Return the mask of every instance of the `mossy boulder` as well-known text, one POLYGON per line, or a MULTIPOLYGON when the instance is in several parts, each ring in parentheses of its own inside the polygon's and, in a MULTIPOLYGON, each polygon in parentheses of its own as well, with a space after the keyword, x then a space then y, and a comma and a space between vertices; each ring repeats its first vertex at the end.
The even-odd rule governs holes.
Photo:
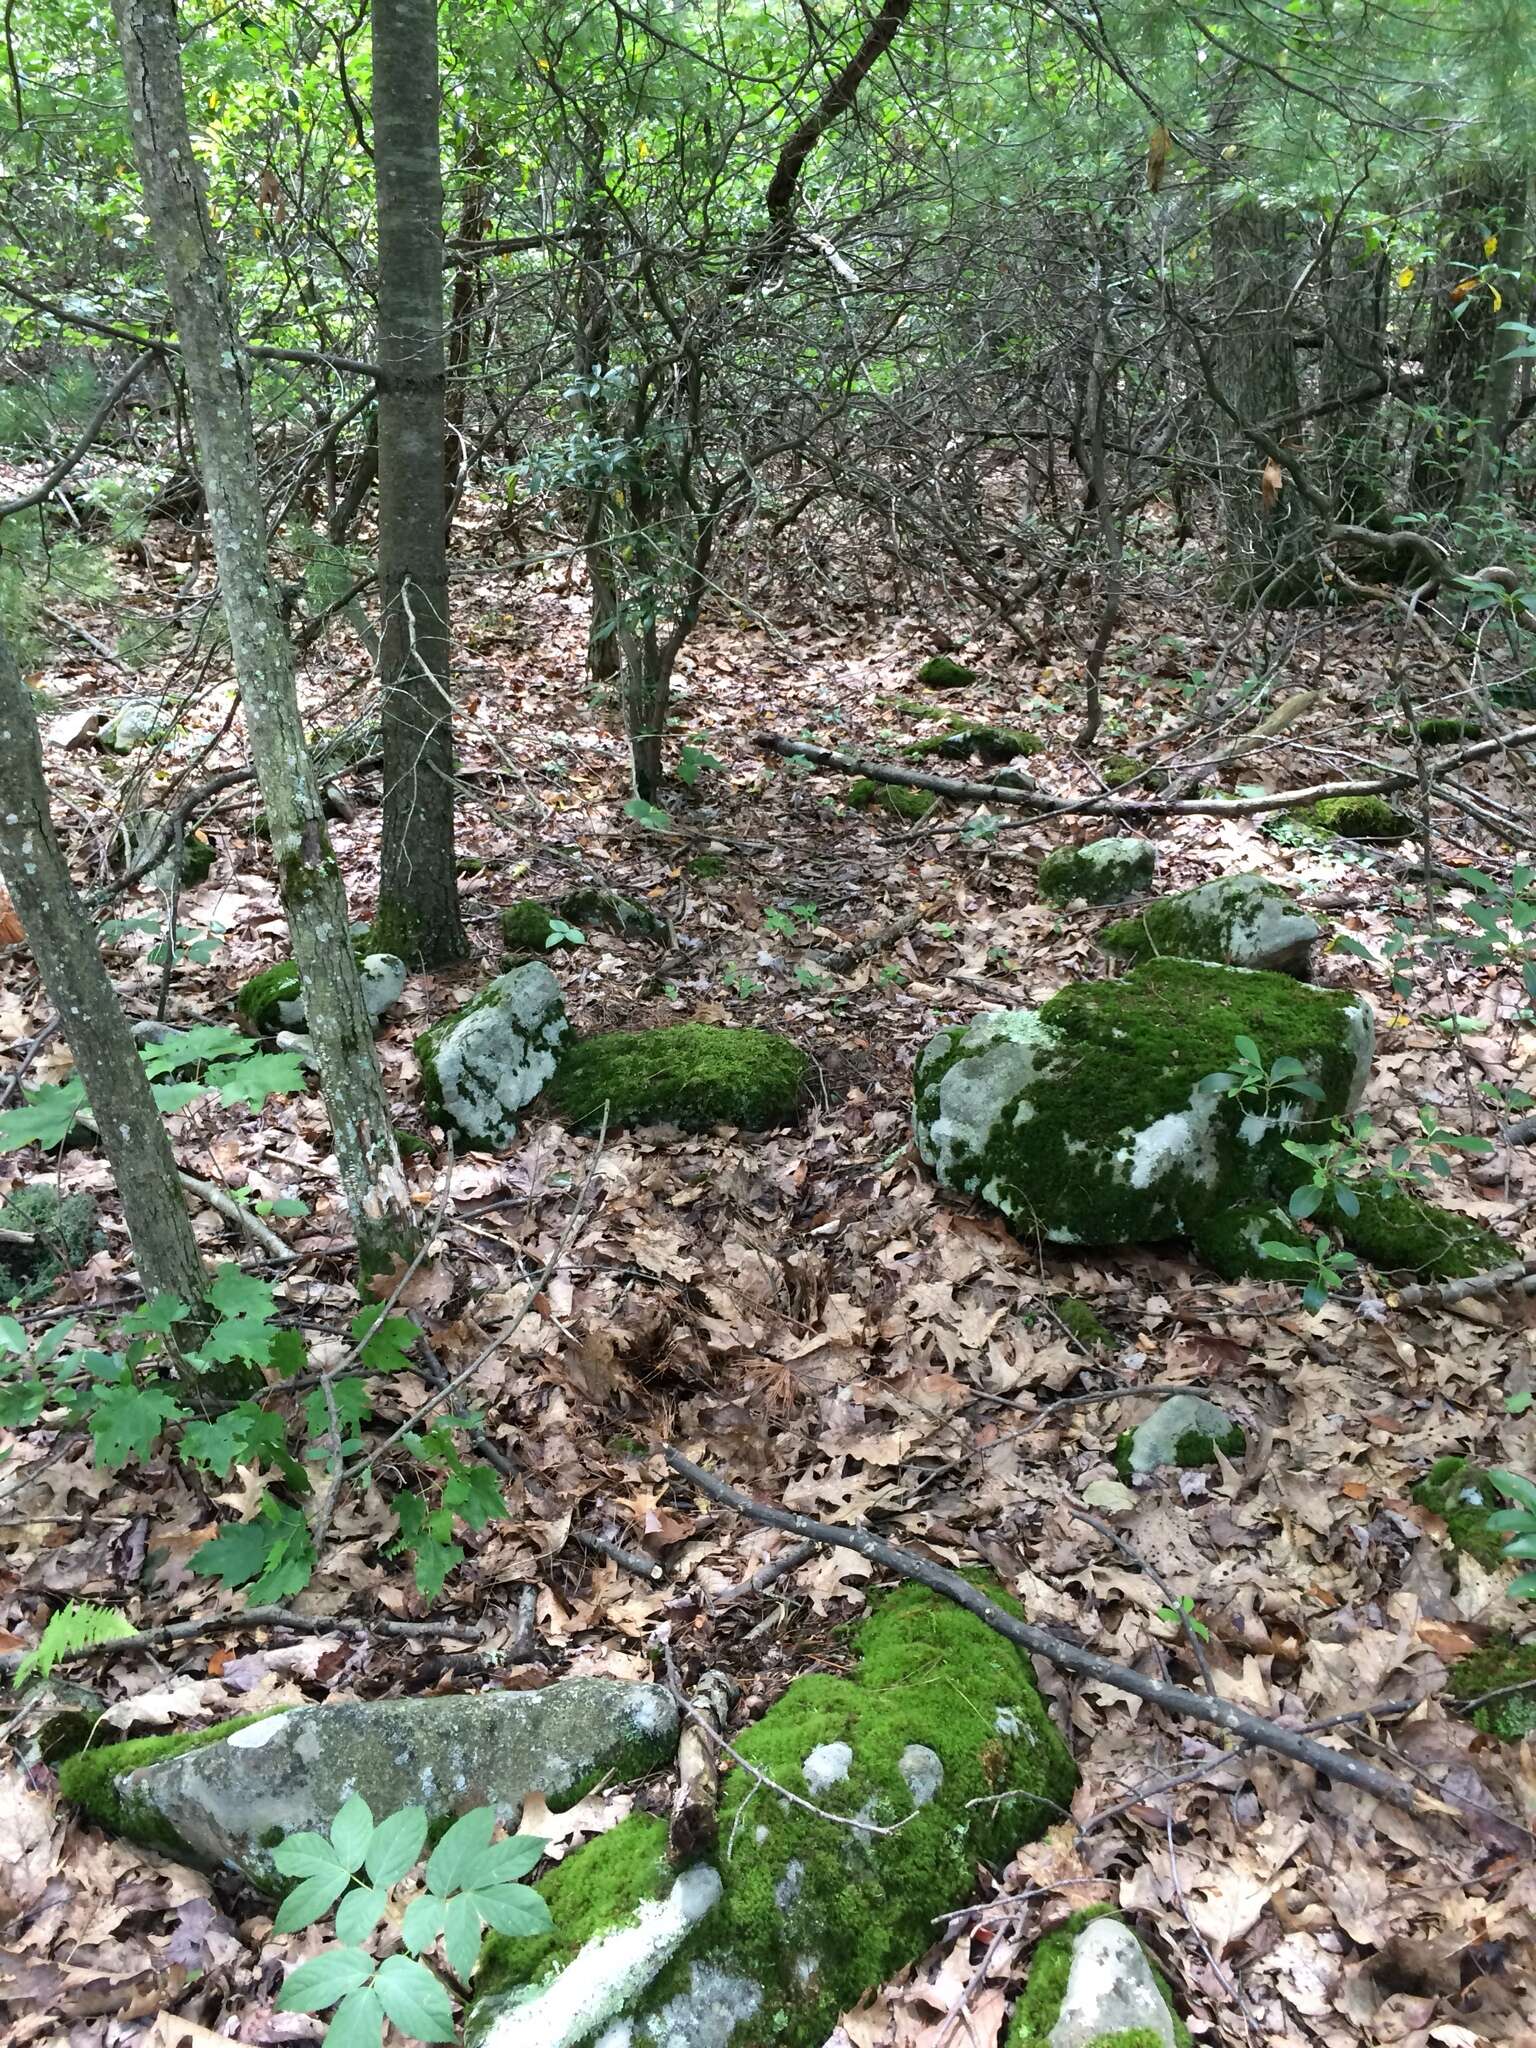
POLYGON ((1413 821, 1378 794, 1322 798, 1285 814, 1326 833, 1350 839, 1375 842, 1395 842, 1411 836, 1415 829, 1413 821))
POLYGON ((518 1115, 553 1077, 568 1028, 564 996, 554 975, 542 961, 529 961, 494 979, 478 997, 416 1038, 414 1049, 421 1069, 423 1102, 428 1114, 476 1146, 494 1149, 509 1144, 516 1135, 518 1115))
POLYGON ((917 822, 927 817, 943 799, 935 792, 880 782, 868 777, 860 777, 850 783, 845 794, 845 803, 852 808, 878 808, 908 822, 917 822))
POLYGON ((933 756, 953 760, 976 760, 989 765, 1004 764, 1020 756, 1032 756, 1042 750, 1042 742, 1032 734, 1009 727, 941 714, 944 718, 945 730, 909 744, 901 750, 906 758, 918 760, 933 756))
MULTIPOLYGON (((235 1010, 259 1036, 269 1036, 280 1028, 291 1030, 303 1029, 305 1015, 299 971, 294 961, 284 959, 258 972, 244 984, 235 997, 235 1010)), ((374 1025, 400 997, 408 977, 405 963, 398 955, 368 950, 362 945, 355 947, 365 1006, 374 1025)))
POLYGON ((945 1187, 981 1198, 1026 1237, 1093 1246, 1199 1236, 1205 1218, 1287 1191, 1295 1171, 1283 1142, 1303 1116, 1331 1117, 1354 1107, 1367 1078, 1373 1041, 1373 1014, 1362 997, 1314 990, 1283 977, 1168 958, 1147 963, 1119 981, 1070 985, 1036 1011, 997 1012, 939 1033, 925 1048, 916 1066, 914 1127, 919 1153, 945 1187), (1316 1106, 1288 1097, 1267 1119, 1201 1084, 1229 1066, 1238 1034, 1253 1036, 1267 1062, 1288 1054, 1321 1092, 1316 1106))
POLYGON ((809 1069, 808 1057, 787 1038, 757 1029, 687 1024, 639 1032, 601 1034, 576 1042, 562 1057, 548 1097, 552 1110, 579 1129, 596 1129, 605 1118, 609 1129, 664 1124, 695 1132, 725 1124, 756 1132, 792 1124, 798 1115, 809 1069))
POLYGON ((1115 789, 1137 781, 1145 791, 1156 791, 1167 787, 1168 773, 1160 767, 1151 767, 1136 757, 1125 753, 1110 753, 1101 757, 1097 764, 1101 779, 1108 788, 1115 789))
POLYGON ((1307 978, 1312 947, 1321 935, 1321 927, 1281 887, 1255 872, 1216 879, 1149 904, 1130 917, 1110 925, 1100 936, 1100 945, 1112 956, 1134 962, 1169 955, 1307 978))
POLYGON ((97 1206, 91 1195, 81 1192, 62 1197, 52 1185, 39 1184, 16 1188, 0 1207, 0 1231, 20 1234, 27 1242, 15 1242, 0 1238, 0 1301, 23 1302, 38 1298, 62 1274, 77 1270, 101 1240, 97 1227, 97 1206))
POLYGON ((360 1792, 377 1817, 421 1804, 435 1822, 487 1804, 514 1830, 528 1794, 539 1791, 555 1811, 570 1805, 599 1780, 624 1782, 647 1775, 670 1760, 677 1742, 677 1709, 664 1688, 607 1679, 572 1679, 529 1692, 498 1691, 300 1707, 269 1716, 241 1717, 192 1735, 152 1738, 88 1750, 66 1762, 60 1773, 61 1791, 103 1827, 202 1867, 235 1871, 263 1890, 280 1890, 270 1851, 285 1834, 326 1831, 348 1796, 360 1792))
POLYGON ((1457 1661, 1450 1674, 1449 1695, 1455 1702, 1469 1706, 1469 1718, 1476 1727, 1505 1741, 1516 1742, 1536 1734, 1536 1640, 1519 1646, 1506 1638, 1457 1661), (1488 1693, 1502 1696, 1484 1699, 1488 1693))
POLYGON ((567 922, 548 907, 532 899, 521 899, 501 909, 500 924, 503 942, 513 953, 541 955, 549 951, 577 948, 585 937, 569 927, 567 922))
POLYGON ((978 679, 976 671, 945 654, 935 654, 923 662, 916 672, 915 679, 920 686, 943 690, 964 688, 973 685, 978 679))
POLYGON ((1192 1469, 1215 1464, 1218 1450, 1230 1459, 1240 1458, 1246 1447, 1246 1432, 1214 1402, 1192 1394, 1178 1394, 1160 1403, 1156 1410, 1134 1429, 1123 1432, 1116 1441, 1114 1459, 1120 1478, 1127 1483, 1166 1467, 1192 1469))
POLYGON ((1132 1930, 1106 1906, 1089 1908, 1075 1914, 1035 1946, 1025 1989, 1016 2005, 1006 2039, 1006 2048, 1190 2048, 1190 2032, 1178 2016, 1167 1980, 1145 1952, 1132 1930))
POLYGON ((1451 1454, 1438 1459, 1412 1490, 1412 1500, 1444 1521, 1451 1548, 1474 1558, 1487 1569, 1498 1570, 1506 1563, 1504 1540, 1498 1531, 1488 1527, 1489 1518, 1507 1504, 1485 1471, 1463 1455, 1451 1454))
MULTIPOLYGON (((734 1768, 723 1783, 717 1858, 669 1881, 661 1823, 637 1817, 568 1858, 543 1884, 555 1931, 531 1941, 492 1938, 483 1957, 467 2034, 473 2048, 509 2048, 532 2039, 553 2048, 611 2030, 635 2048, 742 2048, 765 2042, 807 2048, 824 2041, 841 2013, 932 1944, 935 1917, 970 1897, 978 1860, 997 1866, 1065 1813, 1077 1774, 1037 1692, 1028 1659, 973 1616, 924 1588, 906 1587, 880 1600, 858 1634, 854 1676, 803 1676, 734 1744, 750 1769, 734 1768), (810 1806, 775 1796, 776 1785, 810 1806)), ((990 1596, 1017 1612, 1008 1596, 989 1584, 990 1596)))
POLYGON ((550 905, 526 898, 501 911, 502 936, 510 949, 535 954, 581 945, 590 930, 603 930, 621 937, 639 937, 654 940, 666 939, 669 928, 666 920, 650 908, 616 892, 595 887, 571 890, 550 905))
POLYGON ((1036 879, 1045 900, 1062 906, 1078 899, 1094 905, 1119 901, 1149 887, 1156 867, 1157 852, 1152 842, 1136 837, 1106 836, 1078 845, 1057 848, 1043 858, 1036 879))

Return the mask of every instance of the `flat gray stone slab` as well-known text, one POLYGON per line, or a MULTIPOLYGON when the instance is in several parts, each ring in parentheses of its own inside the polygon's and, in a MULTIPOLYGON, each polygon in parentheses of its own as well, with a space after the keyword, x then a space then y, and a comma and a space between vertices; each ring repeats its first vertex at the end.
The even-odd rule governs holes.
POLYGON ((240 1870, 255 1884, 272 1887, 271 1847, 285 1834, 325 1831, 348 1797, 360 1793, 378 1820, 405 1807, 422 1804, 433 1819, 489 1805, 509 1828, 516 1828, 526 1796, 539 1791, 557 1809, 569 1804, 603 1775, 620 1782, 643 1776, 671 1759, 678 1737, 677 1709, 668 1692, 656 1686, 605 1679, 573 1679, 535 1690, 302 1707, 239 1728, 226 1739, 126 1774, 120 1785, 125 1798, 161 1817, 197 1863, 240 1870))

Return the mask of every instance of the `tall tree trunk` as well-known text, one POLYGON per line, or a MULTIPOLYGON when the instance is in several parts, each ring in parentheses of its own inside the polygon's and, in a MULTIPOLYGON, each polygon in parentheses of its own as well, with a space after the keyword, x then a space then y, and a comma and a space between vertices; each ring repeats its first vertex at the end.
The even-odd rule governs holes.
MULTIPOLYGON (((1323 291, 1325 323, 1317 395, 1323 404, 1346 399, 1369 386, 1384 363, 1381 307, 1383 260, 1367 255, 1356 236, 1338 231, 1328 253, 1329 268, 1323 291)), ((1316 427, 1317 458, 1322 484, 1338 519, 1365 525, 1381 510, 1387 491, 1386 454, 1380 428, 1380 397, 1360 400, 1321 416, 1316 427)))
POLYGON ((114 0, 145 205, 179 333, 221 592, 250 748, 270 829, 271 845, 346 1200, 365 1276, 408 1258, 418 1240, 351 944, 344 887, 325 828, 321 794, 303 737, 289 644, 270 577, 249 397, 249 361, 235 326, 224 263, 212 231, 187 121, 173 0, 114 0))
POLYGON ((473 130, 461 163, 464 179, 458 231, 459 259, 454 271, 447 338, 447 378, 445 396, 445 502, 451 512, 455 500, 456 485, 464 453, 464 427, 471 368, 474 360, 474 329, 481 305, 482 269, 475 257, 476 246, 487 238, 491 222, 487 179, 493 160, 480 129, 473 130))
POLYGON ((374 142, 379 258, 379 577, 382 614, 383 767, 382 868, 374 942, 415 965, 436 966, 464 959, 469 950, 459 912, 454 845, 453 747, 444 502, 445 377, 443 315, 443 196, 440 156, 436 0, 372 0, 374 142))
POLYGON ((179 1185, 176 1161, 143 1064, 100 956, 96 932, 78 900, 52 822, 34 711, 10 644, 0 628, 0 867, 71 1052, 120 1196, 145 1294, 171 1293, 194 1308, 204 1299, 206 1276, 179 1185))
MULTIPOLYGON (((1289 291, 1292 254, 1286 214, 1262 206, 1254 197, 1241 191, 1226 195, 1212 230, 1213 289, 1225 315, 1216 358, 1224 395, 1245 423, 1255 425, 1300 409, 1292 334, 1283 314, 1289 291)), ((1235 588, 1245 596, 1275 604, 1294 600, 1312 581, 1313 556, 1309 521, 1293 483, 1250 442, 1238 439, 1231 448, 1231 467, 1223 485, 1227 552, 1235 588)), ((1279 430, 1282 440, 1294 433, 1294 428, 1279 430)))

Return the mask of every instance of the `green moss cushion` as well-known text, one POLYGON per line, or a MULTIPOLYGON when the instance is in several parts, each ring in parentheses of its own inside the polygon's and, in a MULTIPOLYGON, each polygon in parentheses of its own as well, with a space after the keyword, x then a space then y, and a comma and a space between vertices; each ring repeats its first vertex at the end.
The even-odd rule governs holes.
MULTIPOLYGON (((302 1030, 305 1018, 299 971, 294 961, 284 959, 259 972, 244 984, 235 998, 235 1009, 258 1035, 268 1035, 280 1029, 302 1030)), ((405 963, 398 955, 370 950, 365 942, 354 945, 366 1009, 375 1024, 401 995, 408 977, 405 963)))
POLYGON ((748 1130, 768 1130, 795 1121, 810 1066, 806 1055, 786 1038, 762 1030, 687 1024, 641 1032, 601 1034, 578 1042, 565 1053, 547 1096, 554 1112, 581 1129, 598 1128, 605 1116, 609 1129, 664 1124, 698 1132, 724 1123, 748 1130))
POLYGON ((1488 1569, 1498 1570, 1505 1563, 1505 1543, 1498 1531, 1488 1528, 1489 1517, 1506 1504, 1486 1472, 1464 1456, 1452 1454, 1437 1460, 1412 1490, 1412 1499, 1444 1521, 1452 1549, 1469 1554, 1488 1569))
POLYGON ((909 822, 917 822, 929 815, 942 800, 936 792, 879 782, 867 777, 860 777, 851 782, 845 794, 845 803, 852 808, 878 808, 909 822))
POLYGON ((974 684, 977 679, 976 671, 946 655, 939 654, 928 658, 916 672, 916 682, 930 688, 943 689, 962 688, 974 684))
POLYGON ((1516 1742, 1536 1733, 1536 1641, 1519 1646, 1506 1639, 1459 1660, 1453 1668, 1449 1690, 1453 1700, 1470 1706, 1470 1718, 1475 1726, 1505 1741, 1516 1742), (1495 1694, 1500 1696, 1483 1700, 1484 1694, 1495 1694))
POLYGON ((1369 841, 1392 842, 1411 836, 1415 828, 1411 820, 1380 796, 1365 795, 1321 799, 1290 814, 1325 831, 1344 837, 1369 841))

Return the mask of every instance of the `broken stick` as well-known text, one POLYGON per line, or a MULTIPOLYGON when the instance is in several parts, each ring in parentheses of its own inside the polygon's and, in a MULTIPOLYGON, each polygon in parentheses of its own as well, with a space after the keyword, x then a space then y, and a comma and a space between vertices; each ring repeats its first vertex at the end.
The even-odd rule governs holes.
POLYGON ((667 1856, 674 1867, 681 1867, 713 1848, 718 1831, 719 1755, 736 1689, 723 1672, 713 1669, 702 1674, 696 1694, 683 1702, 688 1718, 680 1737, 678 1749, 678 1784, 669 1818, 667 1856))

